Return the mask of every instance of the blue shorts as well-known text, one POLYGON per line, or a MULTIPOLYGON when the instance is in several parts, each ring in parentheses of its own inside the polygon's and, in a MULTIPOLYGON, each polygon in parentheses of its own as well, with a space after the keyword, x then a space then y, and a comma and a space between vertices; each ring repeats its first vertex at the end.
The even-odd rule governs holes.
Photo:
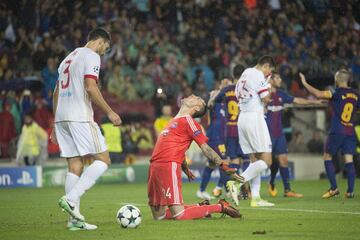
POLYGON ((248 155, 243 153, 239 142, 239 138, 237 137, 227 137, 227 143, 226 141, 227 147, 227 155, 228 155, 230 159, 234 159, 240 157, 244 159, 249 159, 248 155))
POLYGON ((288 153, 288 149, 286 139, 284 133, 283 135, 277 138, 271 138, 272 144, 272 153, 275 155, 286 154, 288 153))
POLYGON ((224 141, 220 141, 216 140, 218 141, 208 141, 208 144, 222 159, 226 159, 226 150, 225 143, 224 141))
POLYGON ((337 134, 332 134, 332 133, 328 135, 325 145, 324 149, 325 153, 328 153, 333 156, 336 155, 339 150, 341 150, 342 154, 349 154, 354 155, 356 151, 356 139, 354 135, 350 136, 349 135, 337 134))

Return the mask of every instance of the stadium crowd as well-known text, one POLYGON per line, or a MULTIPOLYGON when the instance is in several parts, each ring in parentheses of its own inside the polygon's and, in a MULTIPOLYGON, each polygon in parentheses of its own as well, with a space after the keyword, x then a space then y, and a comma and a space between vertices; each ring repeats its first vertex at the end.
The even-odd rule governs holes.
MULTIPOLYGON (((51 128, 52 108, 51 96, 58 77, 57 67, 62 59, 74 48, 83 46, 90 30, 101 25, 112 33, 112 47, 109 53, 102 58, 101 83, 104 90, 116 95, 120 102, 145 101, 153 101, 156 111, 152 120, 160 116, 163 105, 168 102, 175 107, 180 99, 193 93, 207 99, 209 91, 215 87, 217 80, 228 77, 233 66, 240 63, 246 66, 251 66, 260 55, 269 54, 275 56, 279 71, 284 82, 284 88, 296 96, 304 96, 304 92, 297 76, 299 71, 304 72, 312 83, 321 88, 332 84, 332 77, 335 71, 342 67, 351 69, 353 76, 353 85, 357 86, 360 79, 360 34, 359 3, 352 1, 343 2, 339 0, 309 0, 286 1, 276 0, 212 1, 208 0, 186 1, 154 0, 109 0, 87 1, 49 0, 3 1, 0 5, 0 118, 2 122, 0 129, 0 142, 2 146, 8 144, 23 133, 24 118, 30 113, 32 118, 39 126, 47 131, 51 128)), ((124 129, 137 129, 139 125, 129 125, 124 129)))

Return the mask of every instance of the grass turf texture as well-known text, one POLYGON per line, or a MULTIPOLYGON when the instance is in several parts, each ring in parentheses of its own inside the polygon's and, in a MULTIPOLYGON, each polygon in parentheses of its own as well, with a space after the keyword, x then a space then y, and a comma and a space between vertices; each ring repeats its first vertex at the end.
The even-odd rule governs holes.
MULTIPOLYGON (((292 183, 294 189, 306 196, 301 199, 285 198, 280 194, 275 198, 268 197, 266 183, 262 183, 262 196, 276 204, 275 208, 269 209, 250 208, 250 201, 241 201, 239 208, 245 219, 219 218, 220 214, 214 214, 212 219, 207 219, 184 221, 152 221, 150 210, 147 206, 146 184, 140 184, 98 185, 86 193, 82 199, 81 206, 82 212, 89 223, 97 224, 99 229, 92 231, 84 231, 70 232, 65 228, 68 215, 63 213, 57 205, 57 201, 63 194, 63 188, 59 187, 36 189, 0 189, 0 240, 11 239, 77 239, 142 239, 172 240, 181 239, 359 239, 360 233, 360 195, 356 195, 354 199, 344 199, 343 194, 346 189, 346 181, 340 181, 341 196, 333 199, 321 199, 320 197, 328 186, 328 181, 323 180, 319 181, 300 181, 292 183), (117 210, 126 203, 131 203, 139 207, 143 216, 141 226, 136 229, 122 229, 117 223, 115 217, 117 210), (320 210, 314 213, 310 210, 320 210)), ((183 191, 185 203, 192 203, 200 201, 194 196, 199 184, 183 184, 183 191)), ((356 183, 357 194, 360 194, 359 187, 360 183, 358 179, 356 183)), ((282 184, 277 182, 279 194, 282 190, 282 184)), ((212 189, 215 185, 211 184, 208 189, 212 189)))

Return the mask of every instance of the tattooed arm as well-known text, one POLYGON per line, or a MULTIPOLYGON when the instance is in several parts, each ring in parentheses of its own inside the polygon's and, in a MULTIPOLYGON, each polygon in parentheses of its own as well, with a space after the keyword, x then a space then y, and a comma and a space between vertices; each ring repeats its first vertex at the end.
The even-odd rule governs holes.
POLYGON ((206 143, 205 143, 200 146, 200 147, 203 153, 210 161, 214 163, 218 166, 220 166, 224 162, 218 154, 206 143))
POLYGON ((221 159, 221 157, 206 143, 205 143, 200 146, 200 147, 203 153, 210 161, 214 163, 233 178, 241 182, 245 181, 244 180, 243 177, 236 174, 236 169, 230 168, 229 168, 227 163, 221 159))

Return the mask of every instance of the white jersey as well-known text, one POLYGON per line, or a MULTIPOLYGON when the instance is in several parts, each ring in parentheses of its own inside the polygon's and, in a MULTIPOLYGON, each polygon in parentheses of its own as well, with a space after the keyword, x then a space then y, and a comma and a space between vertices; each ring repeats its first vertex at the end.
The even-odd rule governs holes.
POLYGON ((236 85, 235 91, 237 99, 239 100, 239 107, 241 112, 255 112, 264 113, 264 105, 261 99, 265 97, 269 94, 269 85, 263 73, 259 70, 255 68, 247 68, 242 74, 236 85))
POLYGON ((78 122, 93 122, 93 111, 90 99, 85 89, 85 78, 91 78, 97 81, 98 79, 100 68, 100 56, 91 49, 84 47, 76 49, 65 58, 61 63, 58 69, 59 75, 58 83, 59 94, 55 118, 55 122, 69 121, 78 122))

